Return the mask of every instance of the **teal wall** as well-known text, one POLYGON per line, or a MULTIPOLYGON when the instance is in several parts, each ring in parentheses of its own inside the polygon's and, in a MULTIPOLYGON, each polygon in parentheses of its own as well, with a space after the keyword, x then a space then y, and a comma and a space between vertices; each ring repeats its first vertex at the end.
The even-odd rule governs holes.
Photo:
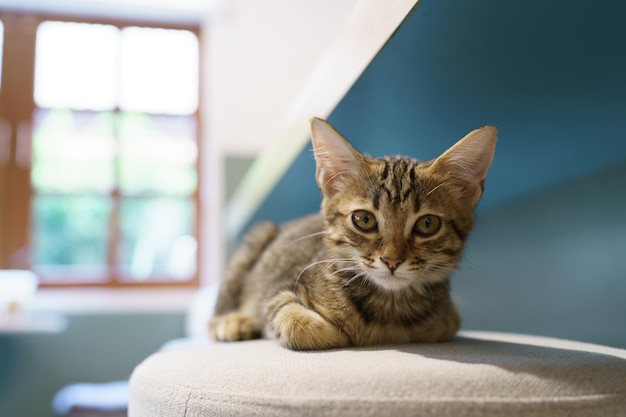
POLYGON ((624 327, 626 287, 626 162, 588 176, 544 191, 524 200, 491 211, 481 216, 469 241, 461 267, 452 280, 453 293, 463 317, 465 329, 484 329, 537 334, 573 339, 626 348, 626 332, 624 327))
POLYGON ((105 382, 127 378, 137 364, 167 341, 182 336, 184 329, 184 313, 156 314, 112 314, 70 315, 66 332, 55 334, 0 335, 0 417, 46 417, 53 416, 51 405, 54 394, 65 385, 77 382, 105 382))

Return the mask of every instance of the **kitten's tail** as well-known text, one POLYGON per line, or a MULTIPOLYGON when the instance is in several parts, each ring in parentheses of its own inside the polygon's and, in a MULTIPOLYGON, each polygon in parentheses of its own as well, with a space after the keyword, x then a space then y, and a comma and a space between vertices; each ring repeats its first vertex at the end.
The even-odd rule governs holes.
POLYGON ((240 303, 240 298, 245 277, 254 266, 267 246, 274 240, 278 233, 279 228, 276 224, 269 222, 265 222, 255 225, 245 237, 243 243, 233 254, 228 265, 226 275, 220 286, 219 295, 215 308, 214 315, 220 315, 238 308, 240 303))

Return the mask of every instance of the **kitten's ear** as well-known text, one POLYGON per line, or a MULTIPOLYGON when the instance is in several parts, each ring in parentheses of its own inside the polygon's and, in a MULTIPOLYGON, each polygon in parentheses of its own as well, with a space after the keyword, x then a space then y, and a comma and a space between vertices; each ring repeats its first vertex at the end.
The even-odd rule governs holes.
POLYGON ((474 206, 482 195, 484 188, 484 181, 493 158, 497 139, 497 129, 493 126, 485 126, 469 133, 443 154, 435 160, 431 168, 441 172, 461 187, 461 201, 474 206))
POLYGON ((354 174, 362 157, 329 123, 324 120, 314 117, 311 121, 311 132, 314 154, 317 165, 316 174, 316 180, 323 193, 331 195, 337 191, 338 187, 345 178, 354 174))

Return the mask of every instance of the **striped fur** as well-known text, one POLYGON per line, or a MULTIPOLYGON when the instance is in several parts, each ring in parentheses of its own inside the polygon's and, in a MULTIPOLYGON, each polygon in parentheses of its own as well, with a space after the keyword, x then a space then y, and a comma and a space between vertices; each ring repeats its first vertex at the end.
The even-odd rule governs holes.
POLYGON ((461 259, 465 241, 473 226, 475 206, 483 192, 484 180, 495 150, 496 130, 490 126, 473 131, 437 159, 425 162, 401 156, 373 158, 359 153, 324 120, 312 119, 312 135, 317 165, 316 177, 323 194, 321 213, 281 225, 263 224, 254 229, 234 255, 222 286, 214 318, 210 324, 210 334, 215 340, 232 341, 264 336, 274 337, 287 348, 307 350, 396 343, 445 341, 454 336, 460 326, 460 318, 450 296, 449 279, 461 259))

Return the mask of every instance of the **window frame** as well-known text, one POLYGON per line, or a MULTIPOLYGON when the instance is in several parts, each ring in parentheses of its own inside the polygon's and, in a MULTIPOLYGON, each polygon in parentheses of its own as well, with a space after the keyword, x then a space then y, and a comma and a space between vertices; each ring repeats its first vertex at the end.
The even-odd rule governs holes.
MULTIPOLYGON (((195 119, 197 154, 195 164, 197 178, 196 189, 189 198, 195 207, 192 230, 197 242, 195 262, 195 273, 191 279, 182 281, 157 276, 141 282, 124 280, 119 268, 117 250, 121 244, 119 216, 122 196, 117 188, 105 196, 111 200, 115 209, 109 223, 112 227, 107 245, 109 249, 107 264, 106 282, 90 282, 86 279, 75 282, 41 282, 39 286, 52 288, 87 287, 126 288, 161 287, 199 287, 201 268, 200 255, 204 246, 201 238, 202 222, 201 198, 202 166, 202 127, 201 114, 203 99, 203 43, 201 27, 197 25, 183 24, 170 24, 156 21, 101 18, 53 14, 42 14, 0 11, 0 19, 4 26, 4 37, 2 59, 2 78, 0 86, 0 269, 32 269, 30 248, 32 203, 37 195, 32 186, 30 176, 32 156, 33 119, 37 108, 34 99, 34 88, 36 33, 40 23, 49 20, 53 21, 111 25, 121 30, 127 26, 184 30, 192 32, 198 38, 199 92, 198 109, 189 116, 195 119)), ((112 112, 118 115, 122 112, 117 106, 112 112)), ((142 199, 146 196, 129 197, 142 199)), ((159 115, 154 113, 145 113, 149 115, 159 115)))

